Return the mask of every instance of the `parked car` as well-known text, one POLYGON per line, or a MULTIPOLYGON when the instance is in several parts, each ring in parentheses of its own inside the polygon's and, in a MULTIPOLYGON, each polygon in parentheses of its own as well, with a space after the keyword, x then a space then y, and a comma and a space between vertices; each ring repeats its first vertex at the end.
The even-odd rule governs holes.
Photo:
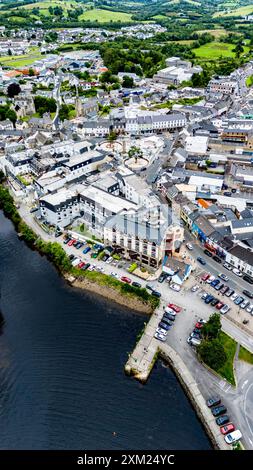
POLYGON ((205 273, 201 276, 201 280, 205 282, 208 282, 206 281, 210 278, 210 274, 209 273, 205 273))
POLYGON ((170 328, 170 326, 162 321, 160 321, 158 326, 161 328, 166 330, 167 332, 170 328))
POLYGON ((245 300, 240 304, 240 308, 243 309, 245 309, 250 303, 250 301, 249 300, 245 300))
POLYGON ((154 289, 154 285, 148 284, 146 284, 146 289, 153 291, 154 289))
POLYGON ((192 292, 196 292, 199 288, 199 285, 194 285, 191 289, 192 292))
POLYGON ((187 340, 188 344, 190 344, 192 346, 196 347, 200 345, 201 344, 201 340, 202 339, 192 338, 189 336, 187 340))
POLYGON ((69 257, 70 261, 71 261, 75 258, 74 254, 70 254, 69 257))
POLYGON ((170 288, 175 291, 179 292, 181 289, 181 288, 178 284, 172 283, 174 284, 170 284, 170 288))
POLYGON ((239 277, 242 277, 244 275, 240 272, 242 271, 237 270, 239 269, 234 268, 232 272, 239 277))
POLYGON ((164 310, 165 313, 170 314, 174 316, 176 316, 176 312, 172 309, 168 307, 165 307, 164 310))
POLYGON ((213 259, 218 263, 222 263, 222 259, 215 255, 214 254, 213 259))
POLYGON ((90 263, 86 263, 82 268, 82 270, 86 270, 90 267, 90 263))
POLYGON ((228 286, 224 286, 220 289, 220 293, 223 295, 227 294, 226 293, 229 289, 229 287, 228 286))
POLYGON ((207 256, 212 257, 213 256, 211 252, 209 250, 205 249, 204 252, 207 256))
POLYGON ((238 296, 239 295, 235 292, 230 296, 232 297, 230 297, 233 302, 235 301, 235 300, 238 296))
POLYGON ((172 326, 174 324, 173 321, 169 320, 168 315, 169 314, 164 314, 161 321, 164 322, 170 326, 172 326))
POLYGON ((216 419, 216 424, 220 426, 224 425, 228 423, 229 423, 230 419, 228 415, 224 415, 219 417, 216 419))
POLYGON ((218 279, 214 279, 211 283, 210 285, 213 287, 214 287, 219 284, 220 284, 220 280, 218 279))
POLYGON ((68 246, 72 246, 75 242, 77 240, 71 239, 70 239, 68 243, 68 246))
POLYGON ((212 396, 214 397, 210 397, 206 402, 206 403, 208 407, 217 406, 221 403, 221 401, 220 397, 216 396, 212 396))
POLYGON ((158 298, 162 297, 161 296, 161 293, 159 291, 153 290, 151 294, 152 295, 158 298))
POLYGON ((186 246, 191 252, 193 250, 193 246, 189 243, 187 243, 186 246))
POLYGON ((224 438, 227 444, 231 444, 235 442, 236 442, 242 438, 242 432, 241 434, 240 430, 236 430, 226 435, 225 436, 224 438))
POLYGON ((197 257, 197 260, 200 264, 205 265, 206 263, 206 262, 203 258, 199 257, 197 257))
POLYGON ((253 310, 253 304, 250 304, 246 309, 247 312, 251 314, 253 310))
POLYGON ((244 275, 243 278, 245 281, 251 284, 253 284, 253 280, 250 276, 246 275, 244 275))
POLYGON ((110 274, 111 276, 115 278, 119 278, 119 275, 115 272, 112 271, 110 274))
POLYGON ((173 303, 169 303, 167 306, 173 310, 177 313, 180 313, 182 309, 182 308, 177 305, 173 303))
POLYGON ((121 281, 126 283, 131 284, 132 280, 131 282, 131 279, 127 278, 129 277, 123 276, 119 279, 121 279, 121 281))
POLYGON ((109 257, 106 261, 107 264, 109 264, 113 261, 113 257, 109 256, 109 257))
POLYGON ((133 283, 132 281, 132 286, 139 288, 141 288, 141 284, 135 281, 133 283))
POLYGON ((201 299, 204 300, 206 299, 209 294, 205 292, 201 295, 201 299))
POLYGON ((219 291, 220 289, 224 287, 224 284, 220 282, 218 282, 220 283, 215 286, 215 290, 219 291))
POLYGON ((224 305, 224 303, 223 302, 220 302, 216 305, 216 309, 220 310, 224 305))
POLYGON ((227 292, 224 294, 228 297, 231 297, 235 292, 233 289, 229 288, 227 292))
POLYGON ((80 269, 86 264, 82 261, 78 264, 78 268, 80 268, 80 269))
POLYGON ((220 426, 220 430, 223 435, 225 435, 229 433, 234 431, 235 429, 235 425, 234 427, 233 423, 229 423, 225 425, 221 427, 220 426))
POLYGON ((68 244, 71 239, 69 237, 65 238, 66 239, 62 242, 65 244, 68 244))
POLYGON ((240 296, 238 296, 235 300, 235 302, 234 300, 235 305, 240 305, 244 300, 244 298, 240 296))
POLYGON ((164 282, 164 280, 169 276, 165 273, 161 273, 158 279, 159 284, 160 283, 164 282))
POLYGON ((196 332, 192 332, 190 335, 191 340, 192 339, 196 339, 200 340, 201 338, 200 334, 196 332))
POLYGON ((199 329, 203 328, 204 324, 199 322, 196 322, 195 327, 195 328, 199 329))
POLYGON ((221 315, 222 314, 226 314, 230 309, 230 307, 226 304, 225 303, 221 309, 220 310, 221 315))
POLYGON ((253 294, 247 290, 244 290, 241 292, 249 298, 252 299, 253 298, 253 294))
POLYGON ((172 321, 173 323, 175 320, 176 316, 175 316, 171 314, 166 314, 166 317, 167 319, 172 321))
POLYGON ((166 336, 162 335, 161 334, 156 332, 154 336, 155 338, 163 342, 167 341, 166 340, 166 336))
POLYGON ((204 301, 206 304, 212 303, 210 302, 215 299, 214 298, 213 296, 209 294, 204 301))
POLYGON ((210 275, 206 282, 208 283, 206 284, 210 284, 216 279, 214 275, 210 275))
POLYGON ((230 281, 229 280, 228 276, 224 275, 226 274, 220 273, 218 276, 219 278, 226 282, 230 281))
POLYGON ((87 254, 91 249, 88 245, 83 251, 83 254, 87 254))
POLYGON ((232 271, 233 269, 233 265, 232 267, 229 263, 225 262, 223 265, 223 268, 224 266, 227 270, 232 271))
POLYGON ((219 405, 221 406, 217 406, 211 409, 211 411, 214 417, 217 417, 221 415, 226 413, 227 410, 225 406, 223 405, 219 405))
POLYGON ((156 332, 165 336, 167 336, 168 332, 169 331, 164 330, 166 329, 160 328, 158 327, 156 330, 156 332))

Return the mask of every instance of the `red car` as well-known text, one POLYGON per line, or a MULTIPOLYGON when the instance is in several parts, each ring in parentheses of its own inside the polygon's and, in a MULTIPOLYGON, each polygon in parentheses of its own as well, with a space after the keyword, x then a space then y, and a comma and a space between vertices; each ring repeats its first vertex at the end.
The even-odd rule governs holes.
POLYGON ((195 328, 200 329, 204 326, 204 324, 199 322, 198 321, 195 325, 195 328))
POLYGON ((231 423, 229 423, 221 427, 220 428, 221 433, 224 435, 231 432, 235 430, 235 426, 231 423))
POLYGON ((76 241, 75 239, 71 239, 68 243, 68 246, 72 246, 76 241))
POLYGON ((182 308, 172 303, 170 303, 169 302, 168 307, 172 309, 177 313, 180 313, 182 309, 182 308))
POLYGON ((201 278, 202 281, 206 282, 207 280, 208 278, 209 280, 210 274, 206 273, 204 273, 201 278))
POLYGON ((78 269, 79 267, 80 269, 86 264, 84 262, 80 262, 78 265, 78 269))
POLYGON ((127 277, 123 276, 122 278, 121 276, 121 281, 125 282, 129 284, 131 284, 131 279, 130 279, 127 277))
POLYGON ((220 302, 214 307, 219 310, 224 306, 224 303, 220 302))

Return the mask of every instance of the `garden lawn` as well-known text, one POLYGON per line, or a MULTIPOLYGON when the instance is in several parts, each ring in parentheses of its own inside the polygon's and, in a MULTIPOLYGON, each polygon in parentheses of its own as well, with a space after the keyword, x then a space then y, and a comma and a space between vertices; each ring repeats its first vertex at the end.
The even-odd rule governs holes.
POLYGON ((253 354, 246 349, 244 347, 240 346, 239 355, 239 360, 245 361, 246 362, 250 364, 253 364, 253 354))
POLYGON ((220 369, 216 371, 216 372, 224 378, 230 383, 235 386, 234 370, 233 369, 234 358, 236 350, 237 345, 236 341, 229 336, 223 332, 220 332, 219 340, 223 345, 225 349, 227 356, 227 360, 223 367, 220 369))
MULTIPOLYGON (((196 55, 196 57, 203 59, 216 59, 222 56, 223 57, 235 57, 235 52, 234 54, 233 50, 236 46, 233 44, 216 42, 212 42, 204 45, 198 48, 193 49, 193 51, 196 55)), ((249 47, 245 46, 244 47, 244 53, 247 53, 249 51, 249 47)))

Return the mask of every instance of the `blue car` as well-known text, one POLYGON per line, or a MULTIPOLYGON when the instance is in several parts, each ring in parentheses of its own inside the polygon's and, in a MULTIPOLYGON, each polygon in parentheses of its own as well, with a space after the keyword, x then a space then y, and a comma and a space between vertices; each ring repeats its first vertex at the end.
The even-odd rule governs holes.
POLYGON ((159 327, 167 331, 170 330, 170 326, 164 323, 165 322, 160 322, 159 325, 159 327))
POLYGON ((203 258, 199 257, 197 257, 197 260, 200 264, 205 265, 206 263, 206 262, 203 258))
POLYGON ((214 300, 214 297, 212 295, 208 295, 206 299, 205 298, 205 303, 208 304, 213 300, 214 300))
POLYGON ((84 254, 88 253, 91 249, 89 246, 87 247, 83 250, 83 254, 84 254))
POLYGON ((214 287, 220 283, 220 280, 218 279, 214 279, 216 280, 212 281, 210 285, 213 287, 214 287))

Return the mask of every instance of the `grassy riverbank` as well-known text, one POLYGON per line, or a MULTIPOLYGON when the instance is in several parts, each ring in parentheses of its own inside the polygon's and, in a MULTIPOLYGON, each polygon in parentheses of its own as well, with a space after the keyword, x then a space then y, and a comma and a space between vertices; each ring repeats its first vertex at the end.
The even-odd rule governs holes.
POLYGON ((56 242, 45 242, 29 227, 22 220, 15 205, 14 200, 6 187, 2 184, 4 181, 4 175, 0 173, 0 209, 2 209, 6 216, 11 219, 17 231, 22 238, 30 247, 38 250, 41 254, 46 256, 51 261, 52 261, 59 271, 65 275, 69 274, 80 280, 86 279, 95 285, 104 286, 111 290, 115 291, 122 296, 130 297, 140 301, 153 311, 159 304, 159 299, 149 294, 145 289, 132 286, 115 279, 108 275, 96 272, 86 271, 72 267, 71 263, 66 253, 60 244, 56 242))

